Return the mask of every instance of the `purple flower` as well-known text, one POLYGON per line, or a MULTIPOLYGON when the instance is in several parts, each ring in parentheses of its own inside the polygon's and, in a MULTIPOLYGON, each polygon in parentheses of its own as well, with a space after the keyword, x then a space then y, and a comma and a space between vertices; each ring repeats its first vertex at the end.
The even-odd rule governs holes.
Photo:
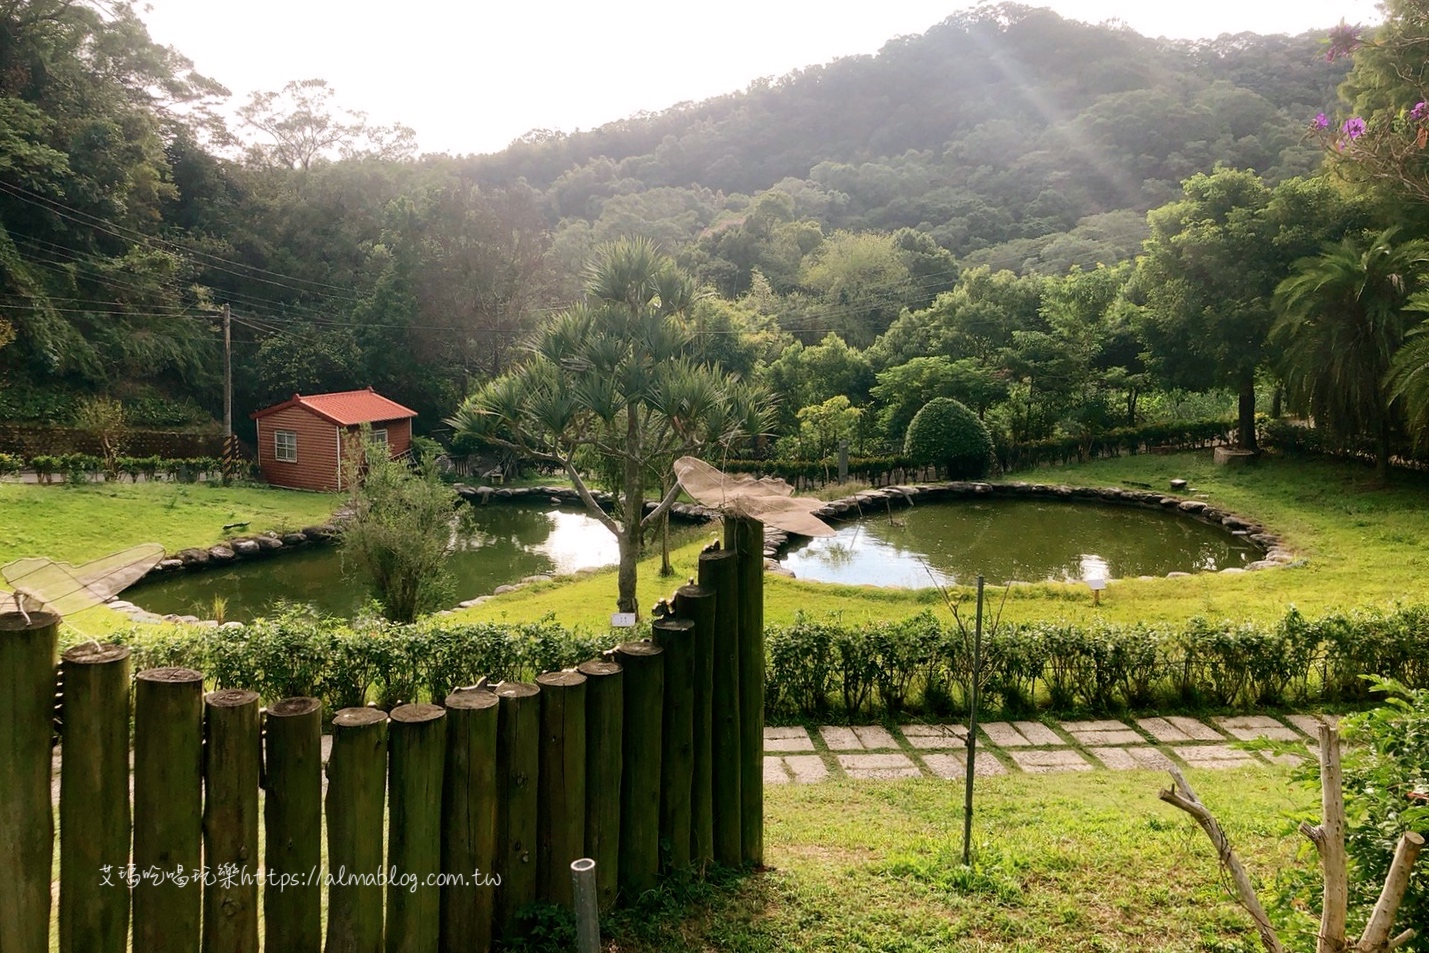
POLYGON ((1329 124, 1329 120, 1327 116, 1324 112, 1319 112, 1315 118, 1313 124, 1315 128, 1322 129, 1326 129, 1329 124))
POLYGON ((1351 140, 1355 140, 1364 135, 1366 128, 1365 121, 1359 117, 1351 117, 1345 121, 1342 127, 1342 131, 1347 138, 1351 140))
POLYGON ((1329 31, 1329 45, 1326 55, 1326 60, 1332 61, 1342 56, 1350 55, 1361 44, 1360 35, 1363 28, 1358 25, 1350 26, 1343 19, 1338 25, 1329 31))
POLYGON ((1429 104, 1424 101, 1419 101, 1409 113, 1410 119, 1418 121, 1423 120, 1429 116, 1429 104))

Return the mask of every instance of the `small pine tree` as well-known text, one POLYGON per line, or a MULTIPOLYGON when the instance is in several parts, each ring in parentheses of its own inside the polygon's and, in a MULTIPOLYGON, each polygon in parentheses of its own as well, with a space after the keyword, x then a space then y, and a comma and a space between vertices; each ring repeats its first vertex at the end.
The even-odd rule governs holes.
POLYGON ((946 467, 949 479, 978 479, 987 475, 993 449, 992 439, 985 425, 971 410, 961 403, 950 398, 935 398, 923 406, 913 418, 905 438, 904 453, 917 465, 946 467))

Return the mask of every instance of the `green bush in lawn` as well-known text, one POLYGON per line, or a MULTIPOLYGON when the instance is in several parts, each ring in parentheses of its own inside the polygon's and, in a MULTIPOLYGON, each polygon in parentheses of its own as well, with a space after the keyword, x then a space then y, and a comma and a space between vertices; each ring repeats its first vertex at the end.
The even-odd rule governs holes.
POLYGON ((949 479, 977 479, 986 476, 992 456, 993 443, 987 428, 977 416, 963 404, 950 398, 935 398, 923 406, 914 417, 906 435, 904 453, 917 465, 931 465, 946 467, 949 479))

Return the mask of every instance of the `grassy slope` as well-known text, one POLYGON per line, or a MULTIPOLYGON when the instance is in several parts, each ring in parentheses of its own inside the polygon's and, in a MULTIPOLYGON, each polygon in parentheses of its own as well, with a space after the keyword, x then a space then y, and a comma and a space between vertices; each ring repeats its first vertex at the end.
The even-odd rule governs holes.
MULTIPOLYGON (((230 487, 169 483, 109 483, 84 486, 0 483, 0 566, 16 558, 39 555, 77 564, 144 542, 159 542, 170 553, 187 547, 212 545, 235 534, 294 528, 325 522, 340 503, 341 496, 259 487, 230 487), (223 525, 245 522, 249 526, 224 533, 223 525)), ((128 618, 103 608, 78 613, 66 621, 89 636, 129 624, 128 618)))
MULTIPOLYGON (((1336 608, 1420 598, 1429 585, 1429 480, 1418 474, 1398 474, 1390 489, 1373 488, 1371 471, 1354 465, 1268 458, 1246 468, 1215 467, 1208 452, 1167 456, 1141 455, 1016 475, 1020 480, 1118 486, 1130 482, 1165 488, 1173 477, 1185 478, 1214 505, 1264 521, 1308 562, 1304 566, 1238 575, 1202 575, 1191 578, 1117 581, 1095 611, 1081 585, 1041 584, 1015 587, 1004 612, 1008 619, 1062 618, 1086 621, 1098 617, 1114 621, 1179 620, 1197 614, 1235 618, 1275 618, 1291 603, 1314 615, 1336 608)), ((785 623, 800 609, 822 615, 841 613, 846 620, 899 617, 941 604, 936 593, 817 584, 771 576, 766 579, 766 620, 785 623)), ((462 613, 465 618, 535 619, 551 611, 568 624, 601 625, 614 605, 614 573, 606 572, 566 585, 543 585, 500 597, 462 613)), ((646 608, 694 572, 700 544, 691 544, 675 553, 676 580, 658 578, 658 556, 644 561, 640 569, 640 604, 646 608)))
MULTIPOLYGON (((607 935, 622 951, 741 950, 822 951, 898 950, 908 953, 937 950, 1183 951, 1257 948, 1249 922, 1220 887, 1213 850, 1192 820, 1155 797, 1165 778, 1155 772, 1100 772, 1073 775, 1013 776, 979 781, 974 833, 978 861, 970 871, 961 867, 962 785, 936 781, 882 783, 848 782, 766 788, 766 874, 668 893, 656 906, 619 915, 607 935)), ((1190 772, 1188 779, 1218 815, 1257 882, 1273 882, 1275 869, 1291 865, 1298 846, 1284 819, 1287 812, 1313 808, 1314 794, 1287 785, 1283 768, 1254 768, 1223 772, 1190 772)))

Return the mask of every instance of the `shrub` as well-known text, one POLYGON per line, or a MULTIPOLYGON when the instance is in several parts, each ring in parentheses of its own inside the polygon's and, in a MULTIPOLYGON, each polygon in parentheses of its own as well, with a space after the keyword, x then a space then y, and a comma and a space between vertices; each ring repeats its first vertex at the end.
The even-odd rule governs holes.
POLYGON ((905 439, 904 453, 917 465, 946 466, 949 479, 978 479, 988 474, 994 444, 986 427, 970 409, 952 398, 935 398, 923 406, 914 417, 905 439))
POLYGON ((350 500, 351 516, 342 526, 342 548, 368 580, 388 619, 399 622, 412 622, 420 612, 438 607, 450 583, 445 563, 450 551, 456 496, 440 479, 431 460, 414 473, 403 461, 391 459, 384 444, 366 442, 362 460, 352 460, 344 467, 349 485, 353 487, 350 500))

